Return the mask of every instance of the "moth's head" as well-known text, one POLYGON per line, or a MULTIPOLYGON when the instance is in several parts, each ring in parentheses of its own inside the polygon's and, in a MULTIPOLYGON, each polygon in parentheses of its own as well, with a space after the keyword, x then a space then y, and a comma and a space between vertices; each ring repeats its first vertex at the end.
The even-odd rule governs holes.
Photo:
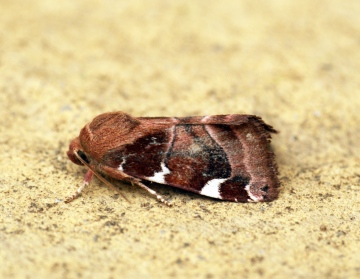
POLYGON ((89 163, 89 161, 83 150, 83 146, 82 148, 79 138, 80 137, 76 137, 76 138, 72 140, 69 146, 69 150, 67 151, 67 155, 72 162, 79 165, 83 165, 83 164, 78 158, 79 155, 86 163, 89 163))

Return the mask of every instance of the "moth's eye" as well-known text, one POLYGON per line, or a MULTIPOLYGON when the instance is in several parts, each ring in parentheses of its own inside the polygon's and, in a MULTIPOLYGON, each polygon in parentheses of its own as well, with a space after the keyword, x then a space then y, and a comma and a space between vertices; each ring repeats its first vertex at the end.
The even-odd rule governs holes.
POLYGON ((86 155, 83 151, 79 150, 77 152, 80 157, 87 163, 89 164, 90 162, 86 155))
POLYGON ((267 185, 263 187, 262 186, 261 190, 267 193, 269 189, 269 186, 267 185))

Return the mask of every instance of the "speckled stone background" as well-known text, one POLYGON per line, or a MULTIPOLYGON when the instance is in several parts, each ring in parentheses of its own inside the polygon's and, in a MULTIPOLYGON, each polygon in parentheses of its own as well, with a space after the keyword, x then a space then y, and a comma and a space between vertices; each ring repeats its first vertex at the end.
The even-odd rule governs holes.
POLYGON ((295 1, 278 0, 212 1, 201 0, 101 1, 53 1, 47 0, 19 1, 1 0, 0 16, 0 278, 360 278, 360 1, 313 0, 295 1), (164 186, 154 185, 155 189, 175 203, 172 209, 160 204, 142 190, 120 182, 115 183, 132 203, 126 202, 96 179, 79 199, 67 205, 63 202, 81 182, 85 169, 70 163, 65 154, 70 141, 88 121, 101 112, 122 110, 137 116, 181 116, 238 113, 257 114, 280 131, 273 139, 282 185, 279 199, 269 204, 239 204, 219 201, 164 186))

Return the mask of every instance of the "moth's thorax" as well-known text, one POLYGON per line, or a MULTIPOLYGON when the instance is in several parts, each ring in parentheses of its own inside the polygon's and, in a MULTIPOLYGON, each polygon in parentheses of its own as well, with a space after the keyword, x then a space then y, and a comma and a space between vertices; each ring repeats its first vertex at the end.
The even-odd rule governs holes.
POLYGON ((157 131, 161 131, 169 127, 173 121, 163 120, 157 124, 148 120, 148 119, 135 118, 127 114, 120 112, 113 112, 111 113, 105 113, 100 115, 95 118, 82 129, 79 136, 80 143, 83 148, 83 151, 92 157, 97 162, 101 162, 103 158, 104 154, 116 148, 127 145, 132 144, 137 140, 149 134, 156 133, 157 131))
POLYGON ((124 141, 128 138, 129 133, 139 125, 139 121, 124 113, 117 112, 115 113, 108 113, 102 114, 96 117, 81 130, 79 137, 79 142, 82 147, 84 152, 92 157, 96 162, 101 162, 102 157, 107 151, 124 144, 124 141))

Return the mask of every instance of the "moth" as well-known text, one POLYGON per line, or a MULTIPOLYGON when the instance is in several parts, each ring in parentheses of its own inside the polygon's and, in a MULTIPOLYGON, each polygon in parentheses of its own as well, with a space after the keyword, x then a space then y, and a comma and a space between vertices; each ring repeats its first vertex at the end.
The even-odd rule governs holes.
POLYGON ((107 176, 139 186, 165 204, 171 204, 162 197, 143 182, 154 182, 179 188, 202 195, 222 200, 237 202, 265 202, 274 200, 278 196, 279 188, 278 172, 274 154, 270 148, 271 133, 276 133, 272 126, 268 125, 258 116, 237 114, 189 117, 133 117, 123 112, 109 112, 97 116, 81 130, 80 135, 71 141, 67 155, 73 163, 87 166, 88 170, 80 187, 66 202, 70 202, 79 196, 81 192, 92 180, 94 174, 112 188, 117 189, 105 180, 103 176, 107 176))

